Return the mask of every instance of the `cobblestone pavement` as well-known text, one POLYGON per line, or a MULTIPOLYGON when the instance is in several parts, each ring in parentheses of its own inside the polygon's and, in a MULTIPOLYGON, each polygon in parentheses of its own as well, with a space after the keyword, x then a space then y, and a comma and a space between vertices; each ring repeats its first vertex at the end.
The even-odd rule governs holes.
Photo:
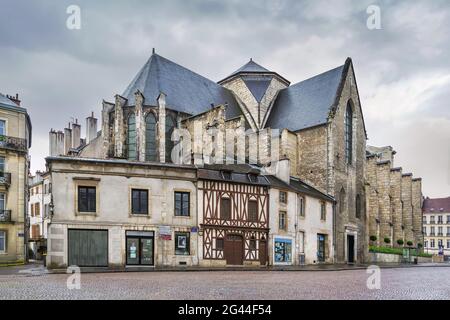
POLYGON ((7 299, 180 299, 184 300, 195 299, 389 299, 450 299, 450 267, 422 267, 381 269, 381 290, 369 290, 365 284, 369 275, 365 270, 285 272, 273 271, 181 272, 140 272, 89 274, 81 274, 81 289, 68 290, 66 284, 68 274, 48 274, 40 267, 24 272, 0 275, 0 300, 7 299))

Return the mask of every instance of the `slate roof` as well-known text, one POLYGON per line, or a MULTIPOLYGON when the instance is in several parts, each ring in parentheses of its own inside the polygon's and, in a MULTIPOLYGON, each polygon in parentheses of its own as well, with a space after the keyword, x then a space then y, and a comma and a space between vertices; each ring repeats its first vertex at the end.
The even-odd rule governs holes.
POLYGON ((0 93, 0 104, 4 106, 11 107, 19 107, 16 103, 11 100, 4 95, 0 93))
POLYGON ((122 96, 128 99, 128 105, 135 105, 135 100, 134 93, 138 90, 145 96, 145 104, 150 105, 157 105, 157 98, 162 91, 166 96, 166 106, 170 109, 192 115, 198 114, 206 111, 211 108, 211 104, 218 105, 228 103, 228 107, 226 113, 226 118, 231 118, 241 114, 240 110, 231 92, 227 89, 204 77, 190 70, 154 53, 149 59, 138 73, 124 92, 122 96))
POLYGON ((336 68, 308 79, 300 82, 280 91, 267 122, 266 127, 281 129, 286 128, 292 131, 300 130, 305 128, 312 127, 326 123, 330 110, 334 103, 340 86, 345 67, 345 64, 336 68))
POLYGON ((251 60, 226 78, 231 77, 240 73, 270 73, 271 71, 263 67, 255 62, 251 59, 249 59, 251 60))
POLYGON ((448 198, 436 198, 434 199, 426 198, 423 203, 423 212, 426 213, 441 213, 439 212, 446 213, 450 213, 450 197, 446 197, 448 198))

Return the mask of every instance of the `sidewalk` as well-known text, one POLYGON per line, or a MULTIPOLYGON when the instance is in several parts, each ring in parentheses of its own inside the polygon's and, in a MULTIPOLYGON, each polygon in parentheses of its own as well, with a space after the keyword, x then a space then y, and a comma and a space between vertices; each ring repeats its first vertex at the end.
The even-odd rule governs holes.
MULTIPOLYGON (((91 268, 81 267, 81 273, 102 273, 125 272, 217 272, 232 271, 265 272, 270 271, 274 272, 279 271, 287 272, 302 271, 337 271, 364 270, 374 264, 356 264, 352 265, 342 264, 323 264, 321 265, 291 266, 279 266, 257 267, 236 266, 224 267, 136 267, 114 268, 91 268)), ((446 263, 425 263, 421 264, 377 264, 381 268, 403 268, 426 267, 450 267, 450 264, 446 263)), ((66 269, 52 269, 48 272, 54 274, 66 273, 66 269)))
MULTIPOLYGON (((323 264, 319 265, 291 266, 248 267, 244 266, 218 267, 139 267, 105 268, 95 268, 81 267, 81 273, 103 273, 126 272, 219 272, 229 271, 268 272, 282 272, 321 271, 337 271, 364 270, 368 268, 371 264, 356 264, 352 265, 342 264, 323 264)), ((42 264, 34 263, 18 266, 4 267, 0 268, 0 275, 15 275, 19 274, 32 276, 46 274, 66 274, 68 269, 46 269, 42 264)), ((377 264, 381 268, 397 268, 432 267, 450 267, 450 263, 423 263, 421 264, 377 264)))

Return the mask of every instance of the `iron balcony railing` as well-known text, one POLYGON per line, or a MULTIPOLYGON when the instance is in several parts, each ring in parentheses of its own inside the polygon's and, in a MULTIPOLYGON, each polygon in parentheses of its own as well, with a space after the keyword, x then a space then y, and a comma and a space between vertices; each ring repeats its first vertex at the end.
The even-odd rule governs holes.
POLYGON ((11 184, 11 173, 3 172, 0 171, 0 184, 4 184, 9 185, 11 184))
POLYGON ((26 152, 27 150, 27 143, 26 139, 19 138, 2 135, 0 135, 0 148, 10 149, 13 150, 26 152))
POLYGON ((11 219, 11 210, 0 210, 0 223, 7 223, 12 222, 11 219))

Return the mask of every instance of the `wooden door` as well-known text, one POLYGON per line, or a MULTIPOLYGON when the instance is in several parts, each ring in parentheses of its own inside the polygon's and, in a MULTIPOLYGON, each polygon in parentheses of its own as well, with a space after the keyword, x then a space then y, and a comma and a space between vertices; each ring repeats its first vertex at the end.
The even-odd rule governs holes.
POLYGON ((242 265, 243 263, 243 241, 242 236, 232 234, 227 236, 224 246, 224 252, 227 265, 242 265))
POLYGON ((266 265, 267 263, 267 246, 266 241, 260 241, 259 244, 259 256, 260 264, 262 265, 266 265))

